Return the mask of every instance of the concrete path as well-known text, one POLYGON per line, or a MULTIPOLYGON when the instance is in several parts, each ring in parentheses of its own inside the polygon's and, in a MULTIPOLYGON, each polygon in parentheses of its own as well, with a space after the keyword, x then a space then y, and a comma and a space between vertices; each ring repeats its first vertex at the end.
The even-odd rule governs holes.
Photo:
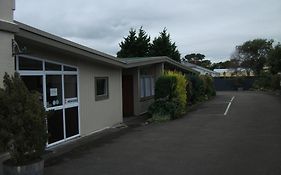
POLYGON ((154 124, 139 127, 122 129, 121 131, 80 147, 55 159, 46 162, 45 175, 59 174, 72 175, 128 175, 197 175, 265 175, 281 175, 281 98, 279 97, 253 92, 224 92, 218 94, 216 98, 199 106, 196 110, 189 113, 183 118, 166 123, 154 124))

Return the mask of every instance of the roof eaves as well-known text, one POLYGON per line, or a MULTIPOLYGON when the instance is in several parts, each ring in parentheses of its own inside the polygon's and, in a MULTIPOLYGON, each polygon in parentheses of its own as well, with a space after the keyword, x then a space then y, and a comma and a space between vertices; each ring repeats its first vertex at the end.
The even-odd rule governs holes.
MULTIPOLYGON (((58 36, 49 33, 35 28, 17 21, 13 21, 19 26, 20 31, 15 34, 22 37, 26 37, 32 40, 33 38, 29 35, 27 36, 25 32, 28 32, 29 34, 40 37, 40 38, 45 39, 59 43, 65 46, 67 46, 67 50, 74 52, 74 48, 79 50, 79 54, 84 55, 92 55, 91 59, 103 62, 109 63, 109 64, 123 68, 129 68, 146 65, 159 63, 164 62, 174 65, 182 69, 196 73, 200 72, 196 71, 189 67, 177 62, 166 56, 152 57, 141 58, 134 60, 119 59, 111 55, 98 51, 82 45, 73 42, 58 36), (92 56, 97 55, 101 57, 103 58, 99 59, 92 56)), ((45 42, 42 40, 40 40, 41 43, 45 42)))
POLYGON ((187 71, 194 72, 192 73, 197 73, 198 75, 199 72, 195 70, 194 70, 191 68, 185 65, 174 60, 170 58, 165 56, 165 57, 167 60, 167 62, 171 64, 179 67, 187 71))
POLYGON ((139 57, 125 58, 121 58, 119 59, 123 61, 122 62, 126 64, 126 68, 131 68, 135 67, 142 66, 159 63, 165 63, 165 62, 180 68, 187 71, 195 73, 199 73, 198 71, 194 70, 191 68, 170 58, 166 56, 159 56, 155 57, 139 57))
MULTIPOLYGON (((35 28, 25 24, 15 21, 15 22, 19 27, 20 30, 31 33, 31 34, 39 36, 49 40, 51 40, 69 47, 70 52, 73 48, 79 49, 81 52, 85 52, 90 54, 95 55, 102 57, 107 60, 100 59, 96 59, 99 61, 107 62, 116 66, 124 67, 125 65, 125 63, 119 60, 115 57, 111 55, 92 49, 88 47, 84 46, 81 45, 68 40, 57 36, 46 32, 35 28)), ((24 34, 20 32, 19 32, 15 35, 23 35, 22 37, 25 37, 24 34)), ((97 58, 92 58, 95 59, 97 58)))

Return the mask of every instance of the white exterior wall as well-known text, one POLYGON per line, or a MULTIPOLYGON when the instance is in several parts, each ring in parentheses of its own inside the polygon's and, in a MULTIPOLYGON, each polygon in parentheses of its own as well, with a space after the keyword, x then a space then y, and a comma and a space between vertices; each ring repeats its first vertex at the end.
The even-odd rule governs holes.
POLYGON ((0 0, 0 19, 6 21, 13 22, 13 10, 15 10, 15 0, 0 0))
POLYGON ((14 70, 14 58, 12 55, 12 40, 14 36, 12 33, 9 33, 0 31, 0 87, 4 86, 3 85, 3 77, 6 71, 9 74, 13 74, 14 70))
MULTIPOLYGON (((6 71, 9 74, 13 74, 14 70, 14 59, 12 56, 12 40, 14 37, 14 35, 13 34, 6 31, 1 31, 0 29, 0 87, 4 86, 3 85, 3 77, 6 71)), ((13 0, 0 0, 0 21, 12 23, 13 21, 13 12, 15 4, 14 5, 15 1, 13 0)))

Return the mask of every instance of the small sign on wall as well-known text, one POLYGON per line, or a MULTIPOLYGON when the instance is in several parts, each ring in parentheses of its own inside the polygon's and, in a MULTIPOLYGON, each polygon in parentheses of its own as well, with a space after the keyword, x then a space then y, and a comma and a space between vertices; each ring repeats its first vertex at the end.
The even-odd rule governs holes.
POLYGON ((74 98, 69 98, 65 99, 65 104, 70 104, 77 103, 78 102, 78 98, 76 97, 74 98))
POLYGON ((50 96, 52 97, 57 96, 57 88, 50 88, 50 96))

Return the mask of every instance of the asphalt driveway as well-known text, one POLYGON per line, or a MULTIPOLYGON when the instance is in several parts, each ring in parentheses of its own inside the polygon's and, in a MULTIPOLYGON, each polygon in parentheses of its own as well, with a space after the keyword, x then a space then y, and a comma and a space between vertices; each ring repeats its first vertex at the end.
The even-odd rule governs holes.
POLYGON ((170 175, 185 174, 196 175, 200 174, 205 175, 211 174, 218 175, 239 175, 243 174, 252 175, 281 175, 281 97, 252 92, 220 92, 216 98, 201 105, 196 110, 189 113, 183 118, 169 122, 137 127, 130 127, 122 130, 108 137, 84 145, 51 161, 46 161, 45 175, 57 174, 74 175, 80 174, 115 175, 170 175), (231 105, 229 102, 233 99, 231 105))

